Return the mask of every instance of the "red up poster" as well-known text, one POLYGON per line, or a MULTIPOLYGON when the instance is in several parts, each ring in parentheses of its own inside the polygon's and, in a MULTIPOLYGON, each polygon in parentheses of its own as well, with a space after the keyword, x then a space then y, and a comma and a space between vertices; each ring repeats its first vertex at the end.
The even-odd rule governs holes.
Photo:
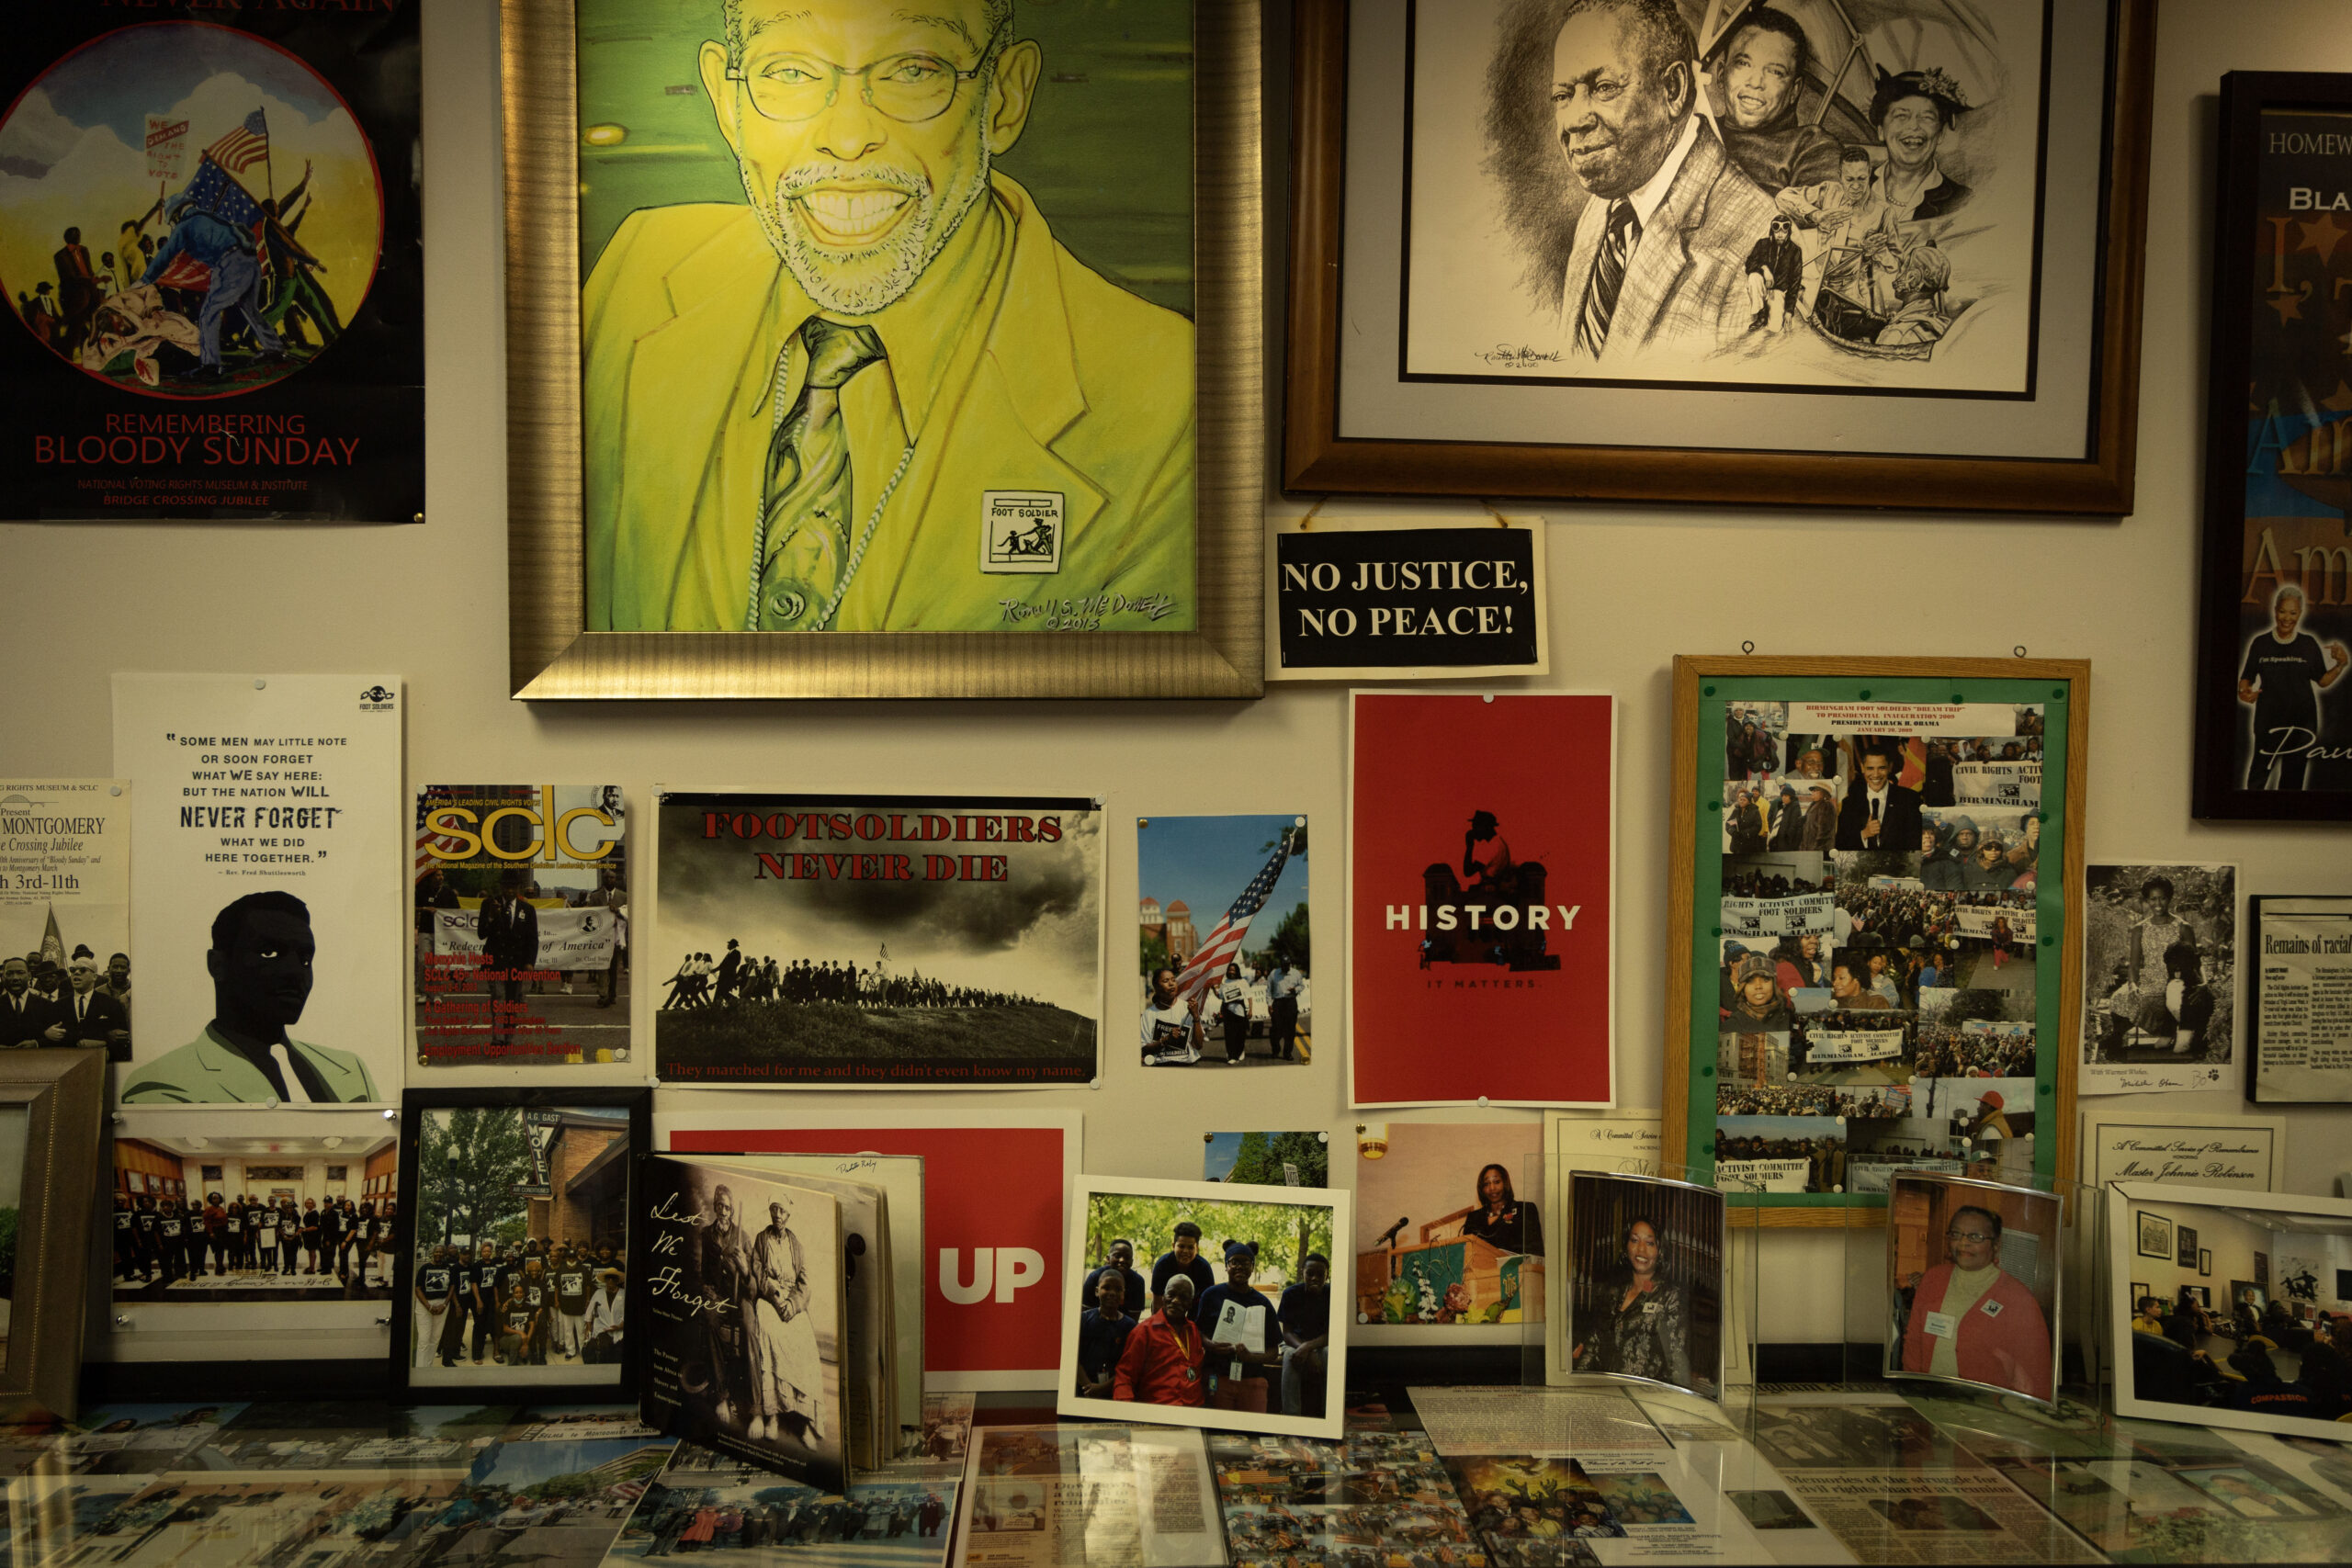
POLYGON ((1350 1005, 1348 1018, 1352 1103, 1360 1107, 1462 1103, 1613 1107, 1614 701, 1609 694, 1444 694, 1363 691, 1352 694, 1348 883, 1350 1005))

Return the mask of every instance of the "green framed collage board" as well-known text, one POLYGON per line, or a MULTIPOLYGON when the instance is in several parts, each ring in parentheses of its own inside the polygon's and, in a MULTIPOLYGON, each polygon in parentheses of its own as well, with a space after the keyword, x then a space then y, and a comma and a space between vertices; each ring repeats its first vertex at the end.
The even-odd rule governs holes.
POLYGON ((2081 973, 2067 911, 2081 880, 2080 804, 2087 727, 2088 664, 2053 660, 1677 660, 1674 846, 1668 1031, 1666 1157, 1701 1179, 1755 1188, 1763 1224, 1845 1224, 1849 1209, 1883 1208, 1889 1173, 1899 1168, 1945 1170, 2042 1186, 2070 1168, 2081 973))

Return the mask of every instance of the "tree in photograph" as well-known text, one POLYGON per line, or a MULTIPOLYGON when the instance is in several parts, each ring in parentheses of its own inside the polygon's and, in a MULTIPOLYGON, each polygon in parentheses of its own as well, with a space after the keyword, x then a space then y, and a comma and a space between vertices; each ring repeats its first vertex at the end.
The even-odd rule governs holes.
POLYGON ((1276 964, 1306 974, 1311 972, 1307 966, 1306 903, 1302 900, 1293 905, 1265 946, 1242 953, 1252 968, 1263 972, 1272 969, 1276 964))
POLYGON ((1087 1249, 1089 1258, 1102 1258, 1112 1238, 1124 1236, 1134 1241, 1140 1269, 1170 1246, 1174 1224, 1189 1218, 1203 1231, 1202 1251, 1216 1269, 1226 1240, 1251 1242, 1260 1247, 1260 1279, 1295 1280, 1307 1252, 1331 1256, 1331 1212, 1328 1209, 1292 1204, 1165 1198, 1099 1193, 1090 1200, 1087 1249))
POLYGON ((1223 1179, 1228 1182, 1281 1186, 1289 1185, 1285 1166, 1295 1166, 1299 1172, 1298 1186, 1328 1187, 1329 1160, 1328 1146, 1312 1132, 1274 1133, 1250 1132, 1242 1134, 1234 1165, 1223 1179))
POLYGON ((462 1107, 448 1111, 427 1112, 420 1143, 419 1188, 422 1211, 417 1227, 420 1243, 462 1235, 479 1240, 505 1221, 518 1220, 524 1206, 516 1190, 532 1174, 531 1154, 521 1109, 462 1107))

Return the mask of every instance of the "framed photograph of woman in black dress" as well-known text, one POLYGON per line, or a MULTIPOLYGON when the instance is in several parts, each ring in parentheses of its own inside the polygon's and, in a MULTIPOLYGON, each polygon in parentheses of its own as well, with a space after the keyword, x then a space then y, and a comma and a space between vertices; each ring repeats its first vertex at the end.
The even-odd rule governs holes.
POLYGON ((1671 1386, 1720 1402, 1723 1380, 1725 1244, 1724 1195, 1716 1190, 1667 1179, 1574 1172, 1568 1176, 1570 1230, 1567 1340, 1572 1371, 1671 1386))

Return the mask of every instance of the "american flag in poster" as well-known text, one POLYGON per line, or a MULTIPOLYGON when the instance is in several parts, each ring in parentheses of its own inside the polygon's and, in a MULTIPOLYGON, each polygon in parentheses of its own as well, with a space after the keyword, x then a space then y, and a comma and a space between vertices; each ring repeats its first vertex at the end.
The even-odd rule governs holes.
POLYGON ((1280 880, 1290 852, 1292 838, 1286 830, 1274 854, 1227 910, 1178 976, 1179 994, 1189 999, 1198 999, 1223 976, 1225 968, 1239 950, 1251 921, 1280 880))
POLYGON ((232 174, 239 174, 267 158, 269 151, 267 128, 264 109, 257 108, 238 126, 206 149, 204 155, 232 174))

